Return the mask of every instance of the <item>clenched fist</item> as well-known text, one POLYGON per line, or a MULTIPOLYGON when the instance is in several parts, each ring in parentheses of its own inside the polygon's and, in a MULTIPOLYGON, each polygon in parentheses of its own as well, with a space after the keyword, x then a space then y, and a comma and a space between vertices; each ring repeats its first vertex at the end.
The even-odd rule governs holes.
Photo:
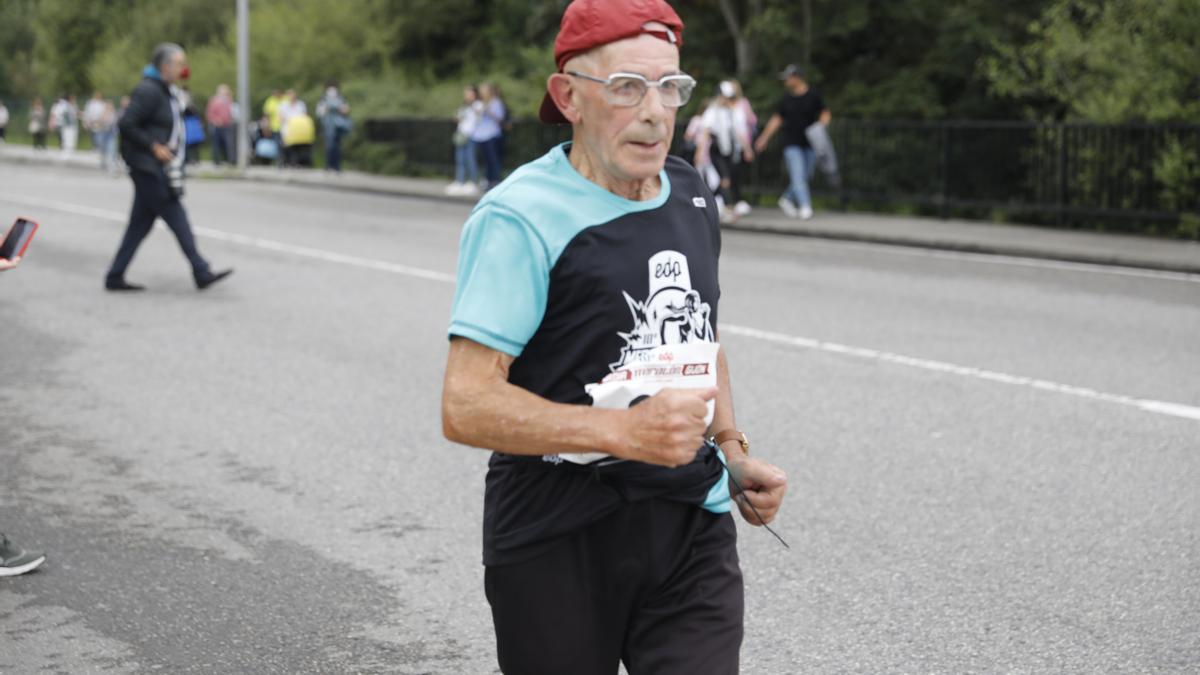
POLYGON ((718 388, 704 389, 665 389, 631 407, 624 418, 622 436, 625 446, 617 456, 626 459, 670 467, 675 467, 690 463, 703 443, 706 429, 707 403, 716 397, 718 388))

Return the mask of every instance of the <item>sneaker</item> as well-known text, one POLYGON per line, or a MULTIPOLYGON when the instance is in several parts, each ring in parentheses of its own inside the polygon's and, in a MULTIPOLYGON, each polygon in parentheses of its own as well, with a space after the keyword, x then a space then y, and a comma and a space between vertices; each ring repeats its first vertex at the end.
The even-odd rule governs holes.
POLYGON ((806 205, 801 207, 798 214, 800 219, 805 220, 811 219, 813 215, 813 211, 811 207, 806 205))
POLYGON ((744 216, 749 214, 752 210, 750 205, 746 201, 742 200, 743 201, 738 201, 734 208, 734 213, 738 216, 744 216))
POLYGON ((45 561, 44 553, 26 551, 15 544, 4 535, 0 533, 0 577, 20 575, 35 569, 45 561))
POLYGON ((444 188, 444 193, 448 195, 457 195, 462 194, 464 189, 466 186, 465 184, 457 182, 453 182, 444 188))
POLYGON ((472 196, 480 194, 480 188, 474 183, 467 182, 469 183, 464 183, 457 194, 461 195, 472 196))
POLYGON ((792 218, 798 217, 799 212, 787 197, 779 197, 778 204, 787 217, 792 218))

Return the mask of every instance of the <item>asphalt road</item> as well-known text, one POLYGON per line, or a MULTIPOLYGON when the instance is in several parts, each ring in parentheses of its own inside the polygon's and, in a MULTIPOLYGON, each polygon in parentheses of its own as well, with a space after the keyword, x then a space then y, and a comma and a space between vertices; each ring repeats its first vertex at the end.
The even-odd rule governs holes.
MULTIPOLYGON (((50 556, 41 571, 0 581, 0 672, 330 672, 495 673, 490 617, 482 589, 479 536, 485 453, 442 440, 437 409, 462 205, 238 182, 193 181, 186 201, 208 258, 238 271, 228 282, 197 294, 172 237, 158 229, 140 251, 128 278, 151 287, 144 295, 108 295, 100 288, 132 195, 128 181, 74 170, 0 165, 0 217, 27 215, 43 224, 24 265, 0 278, 0 530, 50 556)), ((739 419, 760 453, 788 470, 792 488, 778 524, 790 552, 758 528, 738 528, 748 596, 743 672, 1197 672, 1200 655, 1200 279, 753 234, 725 236, 720 330, 729 354, 739 419)))

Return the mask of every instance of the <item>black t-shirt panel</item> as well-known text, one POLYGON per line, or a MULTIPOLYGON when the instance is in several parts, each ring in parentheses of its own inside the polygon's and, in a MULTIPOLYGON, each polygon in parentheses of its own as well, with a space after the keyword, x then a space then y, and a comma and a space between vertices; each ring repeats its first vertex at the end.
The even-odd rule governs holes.
POLYGON ((821 115, 826 109, 824 102, 819 93, 811 87, 802 95, 797 96, 789 94, 784 96, 777 106, 777 111, 784 121, 781 133, 783 146, 796 145, 806 148, 810 148, 811 144, 806 134, 806 129, 819 120, 821 115))

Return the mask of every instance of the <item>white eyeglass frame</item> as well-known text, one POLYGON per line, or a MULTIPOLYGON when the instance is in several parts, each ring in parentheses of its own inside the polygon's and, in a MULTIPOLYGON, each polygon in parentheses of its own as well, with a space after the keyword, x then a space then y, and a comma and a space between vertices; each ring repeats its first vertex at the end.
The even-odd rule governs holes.
POLYGON ((640 74, 623 72, 612 73, 606 78, 600 78, 573 70, 564 72, 564 74, 605 85, 605 98, 610 104, 621 107, 634 107, 640 105, 651 88, 658 88, 662 98, 662 87, 666 84, 672 83, 677 84, 681 99, 679 105, 671 105, 663 101, 664 107, 679 108, 684 106, 689 102, 696 85, 695 79, 688 75, 682 73, 665 76, 656 81, 650 80, 640 74), (636 101, 624 102, 613 100, 615 95, 609 88, 615 79, 628 78, 642 82, 646 86, 636 101))

